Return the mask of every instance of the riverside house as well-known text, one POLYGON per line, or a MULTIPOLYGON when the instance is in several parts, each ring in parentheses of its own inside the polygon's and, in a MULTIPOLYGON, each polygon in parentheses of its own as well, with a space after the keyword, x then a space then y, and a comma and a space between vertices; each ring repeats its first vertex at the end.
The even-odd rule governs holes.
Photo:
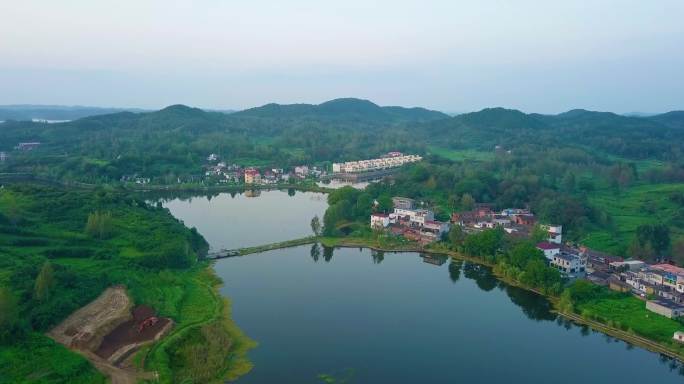
POLYGON ((373 213, 370 217, 370 226, 374 229, 387 229, 394 234, 415 241, 425 244, 438 240, 450 230, 450 223, 435 220, 433 211, 426 209, 412 209, 406 208, 415 206, 413 200, 404 198, 399 198, 395 197, 393 200, 395 207, 392 213, 387 214, 383 213, 373 213))
POLYGON ((261 176, 259 170, 258 170, 254 168, 247 168, 244 172, 244 180, 245 184, 259 184, 261 181, 261 176))
POLYGON ((566 275, 578 275, 583 276, 586 271, 587 259, 581 255, 573 253, 565 252, 561 252, 555 255, 554 255, 550 262, 551 266, 557 269, 562 273, 566 275))
POLYGON ((536 248, 542 251, 547 259, 547 260, 551 261, 556 256, 560 253, 561 247, 560 245, 548 242, 541 242, 536 245, 536 248))

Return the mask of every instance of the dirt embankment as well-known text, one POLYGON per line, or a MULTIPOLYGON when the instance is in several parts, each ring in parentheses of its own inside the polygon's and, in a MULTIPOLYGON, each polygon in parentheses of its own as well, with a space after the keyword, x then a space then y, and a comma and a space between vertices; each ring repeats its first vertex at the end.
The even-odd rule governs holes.
POLYGON ((123 286, 115 286, 107 289, 95 300, 75 312, 49 332, 48 336, 83 355, 100 371, 111 378, 113 384, 132 384, 141 379, 152 379, 157 375, 149 372, 140 372, 133 367, 130 360, 135 352, 145 344, 158 340, 169 332, 173 326, 173 322, 167 318, 157 318, 153 309, 145 306, 134 307, 132 302, 123 286))
POLYGON ((131 312, 132 303, 128 296, 124 287, 118 286, 108 288, 96 299, 87 305, 77 310, 47 334, 53 339, 71 348, 94 351, 100 345, 104 336, 112 330, 132 317, 131 312))

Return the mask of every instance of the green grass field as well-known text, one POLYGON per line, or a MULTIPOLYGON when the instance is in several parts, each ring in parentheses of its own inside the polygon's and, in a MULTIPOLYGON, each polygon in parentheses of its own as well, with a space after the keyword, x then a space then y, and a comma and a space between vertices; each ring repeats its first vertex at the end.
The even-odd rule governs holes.
POLYGON ((675 331, 684 330, 684 325, 678 321, 653 313, 645 308, 645 302, 630 295, 612 293, 604 297, 600 298, 577 305, 576 311, 584 317, 599 321, 613 327, 628 331, 661 343, 674 345, 672 338, 675 331))
POLYGON ((641 185, 628 188, 617 194, 610 190, 595 191, 589 198, 591 203, 604 210, 612 217, 614 225, 613 230, 603 229, 591 232, 580 241, 584 244, 596 249, 617 254, 624 254, 635 233, 637 226, 644 224, 664 223, 670 225, 671 237, 673 242, 680 238, 684 238, 684 228, 675 222, 678 213, 681 209, 676 203, 670 200, 670 195, 675 192, 684 192, 684 184, 653 184, 651 185, 641 185))
POLYGON ((486 161, 494 159, 494 152, 489 152, 473 150, 458 150, 450 149, 442 147, 434 146, 429 146, 428 149, 429 153, 438 156, 454 161, 486 161))

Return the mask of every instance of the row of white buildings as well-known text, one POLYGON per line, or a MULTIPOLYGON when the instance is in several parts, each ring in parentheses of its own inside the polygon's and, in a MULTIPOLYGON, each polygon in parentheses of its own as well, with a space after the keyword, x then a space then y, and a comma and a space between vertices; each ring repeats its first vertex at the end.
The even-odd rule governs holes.
POLYGON ((373 171, 398 167, 409 163, 413 163, 422 160, 422 157, 418 155, 406 155, 392 152, 386 157, 374 159, 363 160, 340 163, 333 163, 332 168, 333 173, 353 173, 373 171))

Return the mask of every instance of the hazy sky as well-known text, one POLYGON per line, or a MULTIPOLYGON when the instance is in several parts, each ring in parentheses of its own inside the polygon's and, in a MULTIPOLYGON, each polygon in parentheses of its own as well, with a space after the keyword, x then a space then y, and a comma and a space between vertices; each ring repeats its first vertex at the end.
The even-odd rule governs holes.
POLYGON ((531 112, 557 112, 575 108, 628 112, 657 112, 684 108, 684 0, 616 0, 568 1, 552 0, 392 1, 258 0, 229 1, 207 0, 184 1, 0 0, 0 104, 67 104, 155 108, 177 103, 208 108, 243 108, 269 103, 319 102, 338 97, 364 97, 382 105, 424 106, 447 111, 468 111, 490 106, 505 106, 531 112))

